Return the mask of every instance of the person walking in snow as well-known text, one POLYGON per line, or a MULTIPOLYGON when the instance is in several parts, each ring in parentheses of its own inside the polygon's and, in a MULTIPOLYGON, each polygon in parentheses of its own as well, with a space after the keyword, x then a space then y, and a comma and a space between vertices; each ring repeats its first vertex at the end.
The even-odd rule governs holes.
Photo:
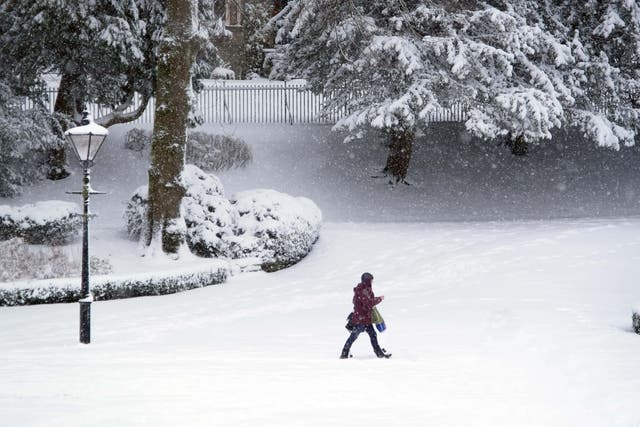
POLYGON ((361 281, 354 289, 354 294, 353 301, 354 309, 351 322, 354 326, 343 348, 340 358, 344 359, 348 358, 350 349, 353 343, 361 333, 366 331, 370 338, 373 349, 378 358, 388 358, 392 355, 386 353, 379 345, 376 332, 371 322, 372 311, 375 306, 384 300, 384 296, 376 297, 373 292, 372 287, 373 275, 365 271, 361 277, 361 281))

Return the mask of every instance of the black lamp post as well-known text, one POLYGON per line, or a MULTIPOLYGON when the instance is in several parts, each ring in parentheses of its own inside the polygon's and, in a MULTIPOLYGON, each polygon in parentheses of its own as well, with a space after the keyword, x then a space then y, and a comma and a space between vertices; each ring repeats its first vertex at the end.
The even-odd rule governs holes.
POLYGON ((93 298, 90 292, 89 283, 89 258, 88 231, 89 209, 89 194, 105 194, 100 192, 93 191, 90 186, 90 170, 96 156, 108 134, 108 129, 94 123, 88 111, 84 111, 81 126, 75 127, 66 131, 65 135, 73 148, 83 167, 83 186, 81 192, 72 192, 72 194, 81 194, 83 198, 83 225, 82 260, 80 311, 80 343, 86 344, 90 343, 90 336, 91 304, 93 298))

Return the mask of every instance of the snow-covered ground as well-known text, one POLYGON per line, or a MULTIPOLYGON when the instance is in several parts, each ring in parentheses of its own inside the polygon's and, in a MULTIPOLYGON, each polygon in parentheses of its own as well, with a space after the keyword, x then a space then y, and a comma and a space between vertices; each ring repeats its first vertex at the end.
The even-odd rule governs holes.
MULTIPOLYGON (((448 130, 440 130, 444 142, 418 144, 409 178, 413 185, 389 189, 382 179, 372 179, 384 161, 384 146, 360 143, 345 145, 325 127, 225 127, 225 131, 250 141, 255 162, 246 169, 220 174, 228 194, 250 188, 269 188, 312 199, 322 208, 326 221, 315 249, 297 266, 275 273, 243 273, 220 285, 168 296, 93 303, 92 312, 92 345, 77 345, 78 304, 0 308, 0 407, 3 426, 111 426, 118 425, 261 426, 590 425, 640 425, 640 337, 631 331, 631 308, 640 304, 640 196, 639 151, 632 149, 617 153, 584 147, 582 152, 556 146, 532 150, 530 157, 521 160, 448 130), (363 271, 373 272, 375 293, 387 297, 380 307, 388 327, 379 340, 394 356, 388 360, 376 360, 365 335, 354 344, 352 360, 336 359, 347 336, 344 323, 351 306, 352 289, 363 271)), ((93 197, 92 252, 112 258, 116 274, 144 269, 133 242, 124 241, 121 216, 124 200, 146 178, 145 158, 120 149, 123 127, 115 129, 92 174, 92 187, 112 194, 93 197)), ((61 183, 47 183, 27 190, 23 197, 8 202, 18 204, 51 198, 75 200, 62 194, 80 184, 78 173, 61 183)))

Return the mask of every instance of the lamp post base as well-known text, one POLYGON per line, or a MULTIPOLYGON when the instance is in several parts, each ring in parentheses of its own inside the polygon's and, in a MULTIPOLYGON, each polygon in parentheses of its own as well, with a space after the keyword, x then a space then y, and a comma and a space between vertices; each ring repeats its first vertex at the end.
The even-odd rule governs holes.
POLYGON ((80 301, 80 343, 85 344, 90 344, 90 331, 91 309, 91 301, 80 301))

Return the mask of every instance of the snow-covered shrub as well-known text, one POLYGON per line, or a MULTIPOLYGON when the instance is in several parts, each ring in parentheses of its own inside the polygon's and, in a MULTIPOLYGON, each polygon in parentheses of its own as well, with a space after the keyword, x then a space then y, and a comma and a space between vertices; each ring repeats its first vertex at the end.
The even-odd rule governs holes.
POLYGON ((127 149, 138 152, 141 152, 151 146, 152 138, 151 133, 143 129, 135 128, 130 130, 125 134, 125 138, 124 147, 127 149))
MULTIPOLYGON (((192 252, 202 257, 260 258, 262 268, 267 271, 275 271, 295 264, 307 255, 318 238, 322 217, 321 211, 311 200, 301 197, 294 197, 272 190, 257 190, 241 192, 231 200, 225 198, 223 187, 218 178, 204 172, 193 165, 186 165, 182 175, 183 183, 186 193, 182 201, 181 212, 186 228, 186 242, 192 252)), ((145 221, 148 199, 146 187, 140 187, 134 194, 128 203, 124 216, 130 236, 139 238, 145 221)))
POLYGON ((99 275, 105 275, 113 273, 113 266, 108 258, 104 258, 95 256, 89 256, 89 266, 90 274, 99 275))
POLYGON ((635 333, 640 334, 640 306, 633 310, 632 317, 632 319, 633 329, 635 333))
POLYGON ((69 202, 50 200, 13 208, 6 206, 0 206, 0 240, 5 240, 17 237, 23 238, 29 244, 61 245, 73 241, 79 234, 82 223, 82 214, 77 204, 69 202))
POLYGON ((136 240, 140 238, 145 224, 148 204, 148 186, 144 185, 136 189, 127 203, 123 216, 127 229, 128 234, 132 239, 136 240))
POLYGON ((220 67, 216 67, 212 72, 211 78, 216 79, 234 80, 236 78, 235 73, 234 71, 228 68, 220 67))
POLYGON ((77 272, 77 266, 65 253, 61 247, 51 247, 43 246, 33 248, 26 244, 22 238, 14 238, 6 241, 0 242, 0 282, 12 281, 22 279, 43 279, 57 277, 65 277, 77 272))
POLYGON ((230 243, 226 237, 233 234, 233 227, 235 220, 235 212, 229 200, 225 198, 222 184, 217 177, 206 173, 192 165, 186 165, 182 177, 186 193, 182 201, 181 209, 187 228, 186 236, 188 245, 191 251, 197 255, 207 257, 230 256, 230 243))
MULTIPOLYGON (((96 300, 100 301, 145 296, 164 295, 217 284, 224 282, 228 275, 228 267, 220 265, 215 265, 193 272, 174 273, 176 272, 143 274, 133 277, 96 276, 92 278, 91 292, 96 300)), ((0 287, 0 306, 11 306, 77 302, 80 297, 80 285, 79 278, 71 279, 55 279, 27 285, 23 284, 12 287, 0 287)))
MULTIPOLYGON (((81 269, 81 260, 69 255, 61 246, 29 246, 22 238, 14 238, 6 241, 0 241, 0 282, 22 280, 58 278, 74 276, 79 276, 81 269)), ((91 274, 109 274, 114 270, 108 259, 90 256, 89 266, 91 274)))
POLYGON ((322 219, 321 211, 311 200, 301 197, 294 197, 272 190, 252 190, 238 193, 232 201, 238 213, 235 235, 232 240, 237 244, 236 257, 255 256, 262 260, 262 268, 266 271, 276 271, 296 263, 307 255, 318 238, 322 219))
POLYGON ((252 161, 252 154, 250 148, 243 140, 223 135, 213 135, 200 132, 191 132, 188 137, 188 141, 186 149, 186 155, 187 163, 193 164, 206 171, 214 172, 227 170, 233 168, 243 167, 247 164, 252 161))

